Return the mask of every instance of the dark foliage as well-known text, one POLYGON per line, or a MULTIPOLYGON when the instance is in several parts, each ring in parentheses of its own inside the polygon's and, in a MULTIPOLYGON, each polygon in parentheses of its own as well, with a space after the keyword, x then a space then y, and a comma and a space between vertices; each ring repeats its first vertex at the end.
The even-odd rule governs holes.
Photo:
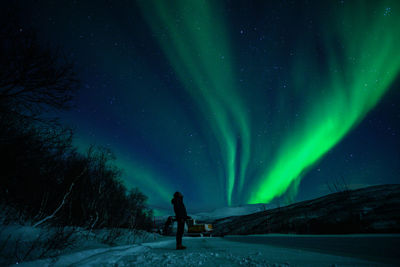
POLYGON ((1 170, 0 185, 0 204, 9 207, 14 211, 13 218, 17 217, 21 220, 31 220, 36 225, 47 224, 84 226, 90 229, 105 227, 129 227, 137 229, 151 229, 152 211, 145 206, 146 198, 138 189, 127 190, 121 181, 121 171, 113 163, 114 157, 110 150, 99 147, 90 147, 86 154, 79 154, 72 145, 73 130, 62 127, 56 117, 50 115, 54 112, 67 109, 72 105, 72 98, 79 85, 71 64, 59 53, 39 42, 33 31, 20 27, 11 10, 4 8, 0 21, 0 166, 1 170))

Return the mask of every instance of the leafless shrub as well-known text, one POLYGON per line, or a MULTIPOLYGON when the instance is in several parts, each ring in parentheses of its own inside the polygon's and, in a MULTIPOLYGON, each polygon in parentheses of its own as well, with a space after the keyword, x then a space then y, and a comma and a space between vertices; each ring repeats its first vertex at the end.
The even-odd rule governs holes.
POLYGON ((74 233, 76 233, 76 228, 70 227, 57 227, 56 230, 47 237, 42 247, 42 251, 40 255, 39 254, 39 258, 50 257, 58 256, 60 252, 61 251, 73 246, 74 242, 77 241, 73 237, 74 233))
POLYGON ((74 233, 76 233, 76 229, 71 227, 60 227, 54 228, 45 228, 32 240, 27 240, 20 234, 14 237, 11 232, 0 244, 0 265, 6 265, 43 258, 57 258, 61 252, 68 248, 72 247, 75 241, 74 233))
POLYGON ((123 233, 122 229, 116 228, 112 228, 102 237, 101 242, 103 243, 111 246, 116 244, 117 239, 121 237, 123 234, 123 233))
POLYGON ((26 218, 26 215, 23 210, 19 210, 4 204, 2 205, 0 205, 0 225, 8 225, 11 223, 16 223, 23 224, 26 218))
POLYGON ((138 240, 142 235, 142 231, 136 229, 132 229, 131 232, 131 238, 129 239, 130 243, 135 244, 136 244, 138 240))
MULTIPOLYGON (((11 234, 9 234, 5 239, 0 242, 0 255, 3 255, 3 252, 9 242, 10 238, 11 238, 11 234)), ((1 232, 0 234, 1 236, 1 232)))

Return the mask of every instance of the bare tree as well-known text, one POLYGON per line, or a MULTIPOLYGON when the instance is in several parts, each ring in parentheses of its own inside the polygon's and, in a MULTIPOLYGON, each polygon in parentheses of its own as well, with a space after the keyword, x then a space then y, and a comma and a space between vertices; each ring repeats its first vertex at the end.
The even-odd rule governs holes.
POLYGON ((4 117, 5 113, 17 116, 22 119, 37 120, 45 120, 39 116, 54 109, 61 110, 71 107, 71 101, 78 86, 78 82, 71 63, 61 53, 58 49, 53 49, 48 45, 41 44, 33 30, 27 29, 20 25, 13 10, 9 10, 1 12, 2 18, 0 23, 0 112, 4 117))
POLYGON ((71 193, 77 179, 78 179, 86 172, 86 168, 82 170, 82 171, 71 184, 67 192, 65 193, 61 202, 58 206, 53 212, 53 213, 47 216, 34 224, 33 227, 36 227, 51 219, 55 217, 56 213, 60 211, 61 209, 65 204, 67 200, 67 199, 71 193))

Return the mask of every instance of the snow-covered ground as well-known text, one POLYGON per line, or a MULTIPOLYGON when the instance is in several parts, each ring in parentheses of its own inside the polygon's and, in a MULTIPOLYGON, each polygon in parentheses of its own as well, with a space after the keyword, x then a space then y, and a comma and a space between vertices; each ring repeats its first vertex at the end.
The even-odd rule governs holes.
POLYGON ((135 244, 153 241, 160 237, 158 234, 137 230, 115 228, 109 229, 100 229, 91 231, 81 228, 63 227, 65 228, 51 227, 33 227, 29 225, 0 225, 0 266, 8 266, 9 264, 30 261, 40 258, 48 258, 46 257, 56 258, 61 255, 84 251, 90 251, 114 249, 114 247, 131 246, 135 244))
MULTIPOLYGON (((295 248, 276 246, 260 242, 259 236, 253 236, 253 237, 259 241, 251 242, 252 236, 246 236, 244 242, 237 240, 240 236, 235 236, 236 241, 233 241, 228 238, 207 238, 185 237, 183 243, 187 246, 186 250, 175 250, 175 241, 174 237, 164 237, 152 242, 132 245, 93 249, 62 255, 57 259, 46 259, 22 263, 14 266, 277 266, 390 266, 396 266, 396 264, 382 263, 375 261, 369 261, 364 259, 358 255, 358 258, 346 256, 339 256, 334 253, 330 253, 328 249, 322 253, 300 248, 295 248)), ((374 243, 370 244, 372 250, 374 247, 374 243)))

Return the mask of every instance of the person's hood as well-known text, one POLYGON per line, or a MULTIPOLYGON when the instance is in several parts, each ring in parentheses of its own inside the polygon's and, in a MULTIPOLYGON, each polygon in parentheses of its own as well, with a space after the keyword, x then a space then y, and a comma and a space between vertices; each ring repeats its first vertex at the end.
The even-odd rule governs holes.
POLYGON ((180 201, 182 200, 180 198, 176 198, 174 197, 171 201, 171 202, 174 206, 176 204, 180 201))

